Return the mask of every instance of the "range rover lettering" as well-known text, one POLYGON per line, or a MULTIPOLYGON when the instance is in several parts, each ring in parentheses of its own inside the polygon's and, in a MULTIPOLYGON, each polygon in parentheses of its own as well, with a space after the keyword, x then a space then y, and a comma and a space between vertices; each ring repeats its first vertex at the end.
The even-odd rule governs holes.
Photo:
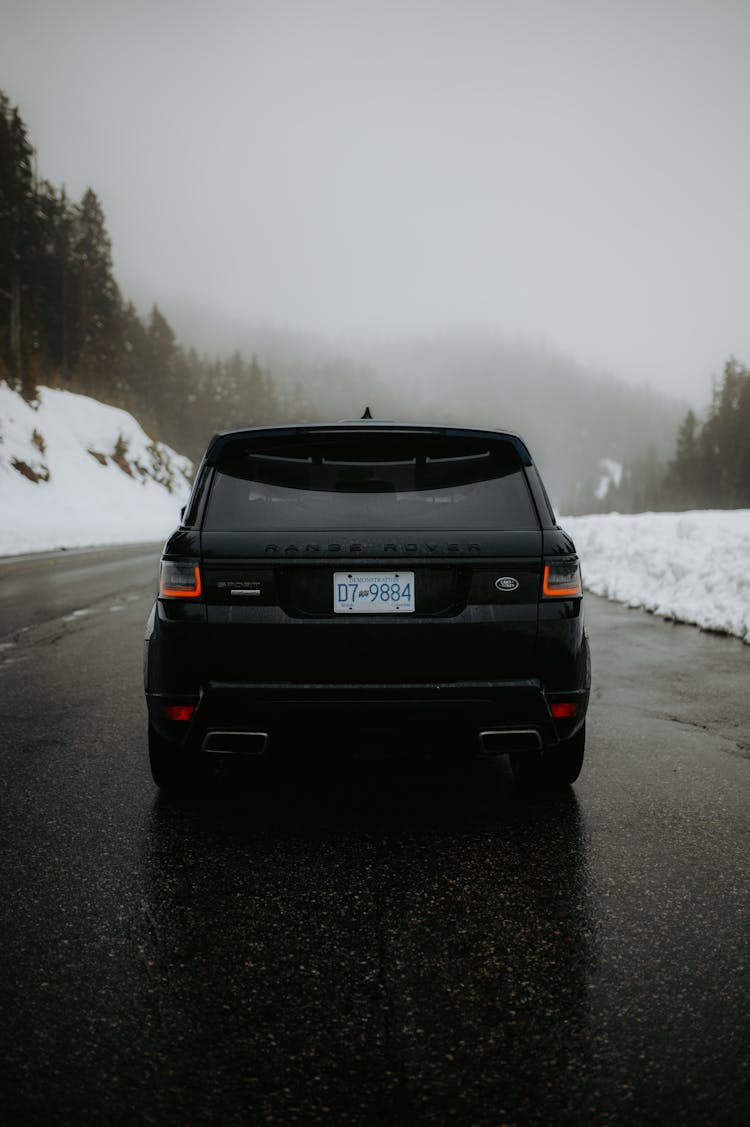
POLYGON ((145 669, 150 764, 159 787, 174 790, 195 781, 219 757, 271 756, 289 746, 315 755, 316 742, 354 747, 366 733, 380 732, 422 745, 447 741, 460 755, 509 755, 516 779, 533 784, 563 787, 576 779, 582 766, 590 682, 589 646, 584 626, 579 562, 572 539, 557 524, 544 487, 524 441, 513 434, 488 430, 401 424, 367 419, 329 424, 249 428, 215 435, 199 468, 182 522, 163 547, 158 594, 146 628, 145 669))

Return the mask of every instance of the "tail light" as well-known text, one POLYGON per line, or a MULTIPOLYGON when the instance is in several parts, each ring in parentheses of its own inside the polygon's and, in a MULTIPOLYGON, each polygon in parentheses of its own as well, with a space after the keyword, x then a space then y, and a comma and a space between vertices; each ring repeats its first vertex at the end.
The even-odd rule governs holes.
POLYGON ((174 561, 162 560, 160 572, 159 595, 170 598, 197 598, 201 596, 202 590, 200 567, 196 561, 174 561))
POLYGON ((191 720, 195 710, 193 705, 179 704, 177 705, 164 706, 164 714, 167 719, 174 721, 187 721, 191 720))
POLYGON ((582 593, 582 586, 580 566, 577 560, 573 561, 568 560, 546 564, 544 568, 542 592, 545 598, 563 598, 580 597, 582 593))
POLYGON ((550 703, 550 708, 553 718, 558 719, 571 719, 576 716, 578 709, 577 703, 571 702, 555 701, 550 703))

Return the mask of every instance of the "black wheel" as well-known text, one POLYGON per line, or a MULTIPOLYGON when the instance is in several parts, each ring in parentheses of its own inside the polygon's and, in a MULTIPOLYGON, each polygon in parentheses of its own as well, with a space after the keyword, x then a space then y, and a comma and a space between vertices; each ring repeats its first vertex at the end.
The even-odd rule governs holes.
POLYGON ((193 766, 185 763, 179 747, 159 734, 149 719, 148 728, 148 740, 150 767, 154 782, 162 791, 175 793, 188 791, 195 783, 195 772, 193 766))
POLYGON ((511 763, 515 781, 521 785, 532 787, 563 788, 573 783, 579 776, 583 763, 585 748, 585 723, 574 736, 543 752, 518 753, 511 756, 511 763))

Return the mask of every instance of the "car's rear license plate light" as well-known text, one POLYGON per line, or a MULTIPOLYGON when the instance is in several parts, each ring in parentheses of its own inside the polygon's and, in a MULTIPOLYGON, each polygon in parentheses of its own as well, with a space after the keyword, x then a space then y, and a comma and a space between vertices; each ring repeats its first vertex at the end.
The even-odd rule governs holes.
POLYGON ((335 572, 333 578, 333 608, 335 613, 382 614, 413 613, 415 609, 415 574, 411 571, 398 571, 394 572, 375 571, 371 572, 335 572))

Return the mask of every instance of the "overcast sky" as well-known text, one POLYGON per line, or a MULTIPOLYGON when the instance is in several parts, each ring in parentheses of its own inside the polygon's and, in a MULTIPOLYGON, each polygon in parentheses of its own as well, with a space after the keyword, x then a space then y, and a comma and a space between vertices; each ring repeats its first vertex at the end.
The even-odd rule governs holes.
POLYGON ((730 352, 750 365, 750 0, 262 0, 3 0, 0 9, 0 85, 22 112, 38 155, 39 173, 78 198, 90 184, 105 207, 119 283, 140 305, 186 299, 227 315, 274 322, 338 337, 356 334, 406 335, 472 326, 541 340, 589 365, 703 400, 730 352))

